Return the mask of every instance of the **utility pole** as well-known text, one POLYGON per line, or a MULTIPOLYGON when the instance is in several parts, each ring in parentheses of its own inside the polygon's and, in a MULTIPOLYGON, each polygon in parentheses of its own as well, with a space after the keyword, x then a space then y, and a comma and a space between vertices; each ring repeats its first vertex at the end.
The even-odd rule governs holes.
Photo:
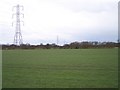
MULTIPOLYGON (((21 14, 24 19, 24 14, 19 12, 22 10, 23 12, 24 8, 24 7, 19 5, 19 4, 15 6, 13 6, 12 10, 14 11, 15 9, 16 13, 12 14, 12 18, 14 18, 14 16, 16 16, 15 27, 15 32, 14 39, 14 43, 15 45, 19 45, 23 44, 22 36, 21 29, 21 22, 22 22, 24 26, 24 22, 19 19, 21 19, 20 16, 21 16, 21 14)), ((12 25, 12 27, 14 23, 13 21, 12 25)))

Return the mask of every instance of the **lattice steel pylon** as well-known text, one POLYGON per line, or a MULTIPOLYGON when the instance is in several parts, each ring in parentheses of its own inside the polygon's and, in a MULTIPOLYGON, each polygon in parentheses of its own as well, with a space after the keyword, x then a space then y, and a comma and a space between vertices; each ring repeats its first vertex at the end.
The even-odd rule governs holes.
MULTIPOLYGON (((16 10, 16 14, 15 12, 12 16, 13 19, 15 14, 16 18, 16 22, 15 20, 16 25, 15 23, 15 29, 14 42, 15 45, 19 45, 23 44, 23 42, 21 30, 21 22, 22 22, 24 26, 24 22, 20 20, 22 18, 20 16, 22 15, 24 19, 24 14, 19 12, 21 11, 19 10, 22 10, 23 12, 24 8, 24 7, 19 5, 19 4, 15 6, 12 8, 12 10, 13 12, 15 8, 16 10)), ((14 23, 13 21, 12 25, 12 27, 14 23)))

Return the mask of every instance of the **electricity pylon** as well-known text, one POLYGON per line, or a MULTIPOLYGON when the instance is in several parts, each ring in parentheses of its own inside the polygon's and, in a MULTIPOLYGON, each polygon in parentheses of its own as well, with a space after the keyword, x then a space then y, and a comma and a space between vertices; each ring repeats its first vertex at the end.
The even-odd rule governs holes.
MULTIPOLYGON (((21 29, 21 22, 22 22, 24 26, 24 22, 20 20, 22 18, 20 16, 22 15, 24 19, 24 14, 19 12, 22 10, 23 12, 24 8, 24 7, 19 5, 18 3, 18 5, 13 7, 12 10, 14 11, 15 8, 16 10, 16 14, 15 12, 12 16, 13 19, 15 14, 16 18, 16 22, 15 20, 16 25, 15 23, 15 29, 14 42, 15 45, 19 45, 23 44, 22 36, 21 29)), ((13 21, 12 25, 12 27, 14 23, 13 21)))

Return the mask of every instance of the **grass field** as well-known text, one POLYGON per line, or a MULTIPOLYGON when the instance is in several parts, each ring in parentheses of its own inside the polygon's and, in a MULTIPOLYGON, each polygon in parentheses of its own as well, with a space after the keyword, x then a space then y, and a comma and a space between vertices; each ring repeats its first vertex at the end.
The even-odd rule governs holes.
POLYGON ((44 50, 42 49, 38 50, 3 50, 3 88, 113 88, 118 87, 118 53, 117 49, 47 49, 44 50))

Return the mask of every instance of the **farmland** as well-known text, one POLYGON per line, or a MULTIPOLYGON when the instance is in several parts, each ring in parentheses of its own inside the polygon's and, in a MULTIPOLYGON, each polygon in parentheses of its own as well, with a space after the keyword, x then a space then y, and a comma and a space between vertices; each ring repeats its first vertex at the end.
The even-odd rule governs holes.
POLYGON ((3 56, 3 88, 114 88, 118 87, 118 53, 117 48, 113 48, 111 49, 46 49, 26 50, 3 50, 2 52, 3 56))

